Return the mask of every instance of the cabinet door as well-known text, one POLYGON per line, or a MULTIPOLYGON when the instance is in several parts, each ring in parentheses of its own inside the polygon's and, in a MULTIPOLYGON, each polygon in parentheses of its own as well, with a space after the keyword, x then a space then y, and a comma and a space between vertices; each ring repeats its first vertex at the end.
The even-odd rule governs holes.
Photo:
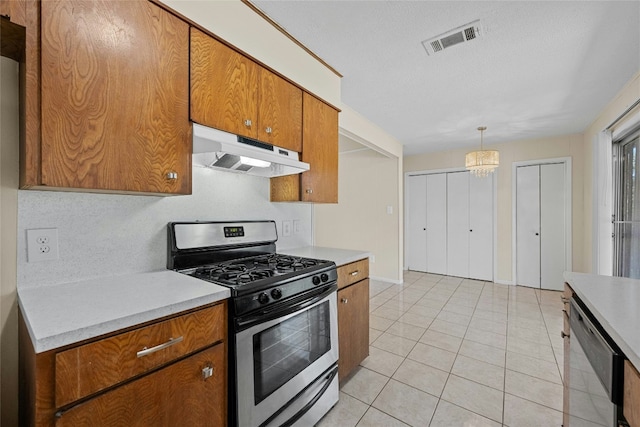
POLYGON ((226 349, 225 344, 219 344, 134 381, 79 404, 64 412, 56 421, 56 427, 73 426, 209 426, 215 427, 225 426, 227 422, 226 407, 227 382, 226 349), (212 376, 206 377, 205 373, 208 368, 212 368, 212 376))
POLYGON ((257 138, 261 141, 298 152, 302 152, 302 90, 266 69, 262 68, 260 72, 260 84, 258 112, 257 138))
POLYGON ((464 277, 468 277, 469 267, 469 175, 468 172, 447 173, 447 274, 453 276, 464 277))
POLYGON ((252 138, 257 138, 258 122, 257 114, 259 66, 249 59, 210 36, 192 27, 191 37, 191 120, 195 122, 232 133, 252 138))
POLYGON ((469 179, 469 277, 475 279, 489 281, 493 281, 493 205, 493 184, 494 174, 480 178, 470 174, 469 179))
POLYGON ((41 184, 51 187, 120 191, 191 194, 191 128, 188 115, 189 49, 188 24, 148 1, 102 2, 72 0, 41 2, 42 35, 41 40, 41 118, 41 184))
POLYGON ((303 96, 303 143, 302 160, 310 164, 310 170, 301 174, 301 200, 307 202, 338 203, 338 111, 305 92, 303 96))
POLYGON ((339 345, 339 380, 341 381, 369 355, 369 279, 365 279, 351 286, 341 289, 338 293, 338 323, 339 345))
POLYGON ((427 233, 427 175, 420 175, 418 176, 408 176, 406 183, 407 211, 408 220, 407 231, 408 231, 407 240, 407 267, 409 270, 427 272, 427 248, 428 244, 427 233))

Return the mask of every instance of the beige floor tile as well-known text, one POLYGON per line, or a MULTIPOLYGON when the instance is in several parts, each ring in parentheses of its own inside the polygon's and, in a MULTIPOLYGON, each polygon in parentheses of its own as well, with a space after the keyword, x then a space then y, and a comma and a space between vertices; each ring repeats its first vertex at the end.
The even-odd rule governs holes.
POLYGON ((503 392, 457 376, 452 374, 449 377, 441 398, 445 400, 500 423, 502 422, 503 406, 503 392))
POLYGON ((323 418, 317 425, 317 427, 355 427, 370 406, 354 398, 343 392, 340 392, 339 401, 323 418))
POLYGON ((470 323, 471 317, 470 315, 465 315, 456 313, 449 311, 445 311, 445 307, 436 317, 437 320, 441 320, 460 325, 467 327, 466 326, 470 323))
POLYGON ((507 338, 507 351, 525 355, 550 362, 556 362, 555 356, 551 346, 542 345, 537 343, 513 336, 507 338))
POLYGON ((388 319, 380 317, 374 315, 370 315, 370 328, 376 329, 377 330, 384 331, 390 327, 394 322, 393 320, 388 319))
POLYGON ((428 294, 422 298, 415 303, 415 306, 420 306, 427 307, 435 309, 440 310, 443 308, 446 303, 445 301, 433 300, 429 298, 428 294))
POLYGON ((472 316, 472 321, 477 319, 494 321, 499 322, 507 323, 508 318, 507 314, 503 313, 498 313, 490 311, 479 309, 477 307, 472 316))
POLYGON ((471 380, 498 390, 504 390, 504 368, 464 356, 459 354, 456 358, 451 373, 463 378, 471 380))
POLYGON ((357 425, 357 427, 407 427, 408 425, 395 418, 392 417, 376 409, 377 408, 370 407, 367 411, 364 416, 357 425))
POLYGON ((398 320, 399 322, 404 323, 410 324, 416 326, 424 328, 428 328, 433 321, 433 317, 424 316, 412 313, 404 313, 398 320))
POLYGON ((429 329, 422 336, 419 341, 419 342, 453 352, 457 353, 462 342, 462 338, 457 337, 433 330, 429 329))
POLYGON ((490 346, 465 339, 463 340, 459 350, 459 354, 501 367, 505 367, 506 363, 506 351, 501 349, 490 346))
POLYGON ((471 316, 475 309, 475 304, 471 306, 460 305, 450 301, 441 309, 444 311, 450 312, 467 316, 471 316))
POLYGON ((462 297, 458 295, 455 294, 451 296, 451 297, 448 301, 449 304, 453 304, 466 307, 473 308, 477 305, 478 299, 477 297, 462 297))
POLYGON ((440 313, 441 309, 437 308, 419 305, 416 304, 407 310, 407 313, 410 313, 428 317, 435 318, 440 313))
POLYGON ((384 296, 380 295, 378 295, 371 298, 370 299, 370 305, 372 305, 378 307, 389 301, 389 297, 384 296))
POLYGON ((547 346, 551 345, 550 339, 545 327, 541 327, 537 329, 521 328, 515 327, 508 324, 507 331, 507 337, 514 337, 522 339, 533 342, 538 344, 547 346))
POLYGON ((432 420, 430 426, 435 427, 501 427, 501 424, 477 414, 458 406, 440 399, 432 420))
POLYGON ((508 351, 507 350, 506 368, 541 379, 559 384, 563 384, 560 377, 558 365, 554 362, 550 362, 525 355, 508 351))
POLYGON ((449 372, 457 355, 455 353, 421 343, 417 343, 416 345, 407 357, 412 360, 449 372))
POLYGON ((476 310, 490 311, 493 312, 504 314, 506 315, 508 312, 508 306, 500 302, 491 302, 483 301, 481 298, 476 305, 476 310))
POLYGON ((533 377, 507 369, 505 381, 505 392, 540 404, 557 410, 562 411, 562 400, 563 386, 559 384, 554 383, 533 377))
POLYGON ((475 329, 486 331, 503 335, 507 335, 507 322, 496 321, 483 319, 478 319, 476 318, 471 320, 469 327, 475 329))
POLYGON ((399 311, 402 313, 406 311, 414 305, 412 302, 406 302, 401 300, 397 297, 393 297, 379 307, 386 308, 399 311))
POLYGON ((562 413, 558 411, 549 408, 507 393, 505 394, 504 413, 504 425, 510 427, 530 427, 553 426, 560 426, 562 423, 562 413))
POLYGON ((464 339, 492 346, 501 349, 506 349, 507 336, 491 332, 474 329, 470 327, 465 334, 464 339))
POLYGON ((443 303, 447 303, 451 296, 449 293, 439 291, 434 288, 434 289, 431 290, 427 292, 427 294, 422 298, 427 298, 433 301, 437 301, 443 303))
POLYGON ((389 379, 388 377, 363 367, 358 367, 349 379, 342 385, 341 390, 353 397, 368 404, 372 403, 389 379))
POLYGON ((373 342, 372 346, 379 348, 398 355, 404 357, 406 357, 414 347, 418 341, 411 340, 395 335, 385 332, 378 339, 373 342))
POLYGON ((417 389, 392 379, 386 384, 384 388, 373 403, 372 406, 412 426, 427 426, 431 419, 435 410, 439 398, 437 398, 417 389))
POLYGON ((392 378, 437 397, 441 395, 443 389, 449 375, 449 373, 410 359, 405 359, 404 361, 396 371, 392 378))
POLYGON ((394 285, 392 284, 387 282, 383 282, 371 279, 370 280, 370 287, 369 285, 370 296, 373 297, 379 294, 394 285))
POLYGON ((398 355, 370 345, 369 351, 369 355, 360 365, 366 368, 386 376, 390 378, 399 366, 400 366, 404 359, 404 357, 398 355))
POLYGON ((397 322, 387 329, 386 333, 389 333, 395 335, 412 340, 417 341, 419 340, 426 330, 426 328, 420 327, 406 323, 397 322))
POLYGON ((403 310, 399 308, 389 308, 384 305, 371 312, 373 315, 394 321, 401 317, 403 310))
POLYGON ((383 333, 383 331, 378 330, 371 328, 369 328, 369 345, 383 333))
POLYGON ((457 324, 442 320, 436 319, 430 324, 429 329, 455 336, 461 338, 465 335, 467 328, 466 326, 457 324))

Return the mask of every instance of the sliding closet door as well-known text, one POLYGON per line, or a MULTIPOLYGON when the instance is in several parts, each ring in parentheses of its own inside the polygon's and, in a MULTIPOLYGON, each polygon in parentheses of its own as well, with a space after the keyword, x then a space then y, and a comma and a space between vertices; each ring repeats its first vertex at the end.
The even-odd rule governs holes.
POLYGON ((493 203, 494 175, 481 178, 476 177, 470 174, 469 179, 469 277, 474 279, 492 281, 493 277, 493 203))
POLYGON ((407 237, 407 268, 410 270, 427 272, 427 240, 426 236, 427 224, 427 175, 409 176, 406 182, 406 204, 408 216, 407 237))
POLYGON ((566 252, 565 241, 565 165, 561 163, 540 165, 540 251, 541 255, 540 266, 540 287, 544 289, 563 290, 564 283, 563 274, 565 267, 566 252))
POLYGON ((427 255, 426 259, 428 272, 438 274, 447 274, 447 230, 446 226, 447 218, 447 179, 445 173, 427 175, 426 185, 427 189, 426 226, 427 230, 426 241, 426 251, 427 255))
POLYGON ((521 166, 516 168, 516 277, 516 284, 533 287, 540 288, 540 200, 539 165, 521 166))
POLYGON ((469 277, 469 176, 469 172, 455 172, 447 174, 447 274, 452 276, 465 277, 469 277))

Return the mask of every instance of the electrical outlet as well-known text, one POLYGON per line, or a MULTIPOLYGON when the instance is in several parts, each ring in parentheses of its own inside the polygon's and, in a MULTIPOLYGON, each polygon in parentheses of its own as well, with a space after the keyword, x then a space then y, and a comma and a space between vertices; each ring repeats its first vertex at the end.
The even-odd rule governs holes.
POLYGON ((290 220, 284 220, 286 221, 282 221, 282 235, 286 237, 287 236, 291 236, 292 221, 290 220))
POLYGON ((370 255, 370 261, 371 263, 375 263, 375 255, 371 254, 373 255, 370 255))
POLYGON ((301 233, 301 221, 299 220, 294 220, 293 223, 293 230, 295 235, 297 235, 301 233))
POLYGON ((27 234, 27 248, 28 262, 35 262, 52 260, 56 260, 59 258, 58 245, 58 232, 57 228, 51 228, 49 229, 34 229, 26 230, 27 234))

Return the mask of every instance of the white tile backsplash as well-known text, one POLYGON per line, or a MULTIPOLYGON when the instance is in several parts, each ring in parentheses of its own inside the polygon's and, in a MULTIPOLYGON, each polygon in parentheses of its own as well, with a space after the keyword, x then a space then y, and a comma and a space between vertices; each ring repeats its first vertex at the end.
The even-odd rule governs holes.
POLYGON ((24 288, 70 282, 105 276, 162 270, 166 268, 167 222, 174 221, 213 220, 276 220, 279 237, 277 245, 279 250, 312 244, 312 205, 299 203, 270 203, 269 198, 269 180, 265 178, 193 167, 193 195, 164 197, 25 190, 18 191, 18 288, 24 288), (26 230, 33 228, 57 228, 59 239, 59 259, 54 261, 27 263, 26 230), (282 220, 300 220, 300 234, 283 237, 281 232, 282 220))

